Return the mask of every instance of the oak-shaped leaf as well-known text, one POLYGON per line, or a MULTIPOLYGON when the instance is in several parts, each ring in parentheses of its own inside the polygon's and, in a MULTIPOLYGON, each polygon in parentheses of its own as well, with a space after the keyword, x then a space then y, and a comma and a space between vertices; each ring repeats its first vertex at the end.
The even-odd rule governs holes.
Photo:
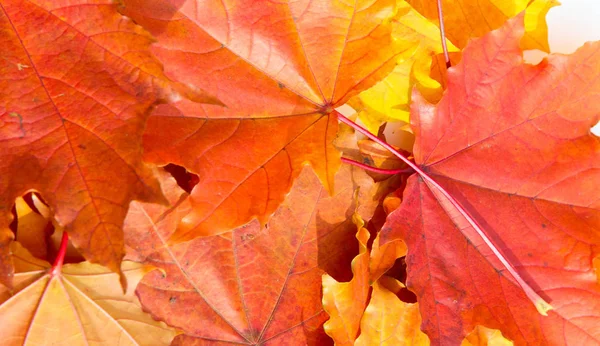
POLYGON ((592 262, 600 252, 600 200, 597 187, 600 183, 600 139, 589 132, 600 116, 600 42, 588 43, 571 55, 551 55, 537 66, 524 64, 519 42, 524 32, 522 15, 507 22, 504 27, 470 43, 464 50, 462 62, 449 70, 448 88, 438 106, 429 105, 415 92, 410 120, 416 137, 414 152, 416 164, 453 197, 483 230, 499 252, 512 264, 519 276, 553 308, 544 317, 476 231, 440 191, 416 175, 409 178, 401 207, 390 214, 381 234, 381 245, 403 239, 408 244, 407 267, 407 287, 417 295, 423 320, 422 327, 434 345, 458 345, 476 324, 499 330, 516 345, 537 344, 567 345, 600 343, 600 290, 592 262))
POLYGON ((118 274, 112 272, 101 266, 87 262, 64 265, 59 274, 53 274, 49 263, 35 258, 17 242, 12 242, 11 247, 16 271, 14 279, 14 295, 7 288, 0 285, 0 333, 3 345, 9 346, 26 345, 89 345, 93 344, 112 345, 150 346, 169 345, 178 332, 161 322, 154 321, 148 314, 143 312, 134 291, 135 287, 145 274, 152 270, 151 266, 128 262, 122 262, 122 271, 129 283, 128 291, 123 293, 118 274))
POLYGON ((145 160, 162 165, 172 163, 182 166, 199 176, 199 182, 191 193, 192 211, 185 216, 171 239, 172 243, 225 232, 256 218, 264 224, 283 200, 305 163, 309 163, 325 187, 333 193, 334 177, 340 165, 340 154, 332 144, 337 132, 337 120, 331 111, 352 96, 371 86, 388 74, 396 64, 396 58, 406 47, 392 38, 393 25, 391 21, 397 11, 395 0, 361 0, 350 3, 325 0, 305 0, 289 2, 273 2, 237 0, 228 2, 214 1, 124 0, 123 12, 159 38, 152 51, 164 62, 167 75, 190 84, 202 86, 221 100, 227 107, 218 107, 193 104, 185 100, 177 103, 158 107, 149 121, 144 137, 145 160))
POLYGON ((357 227, 356 238, 359 245, 359 252, 353 260, 351 265, 353 276, 349 282, 339 282, 327 274, 323 275, 323 306, 330 318, 323 326, 327 334, 332 337, 336 345, 396 345, 429 346, 429 338, 419 329, 421 320, 418 305, 404 302, 397 296, 400 289, 404 287, 401 283, 390 277, 385 276, 381 277, 371 285, 370 280, 368 239, 370 233, 364 226, 364 220, 356 213, 352 218, 357 227))
POLYGON ((112 1, 65 0, 55 1, 27 0, 2 0, 0 9, 0 151, 0 282, 9 285, 13 271, 8 253, 10 212, 16 198, 31 190, 38 191, 51 208, 58 223, 67 228, 73 242, 87 259, 118 271, 124 253, 121 227, 130 201, 134 199, 158 202, 164 201, 157 181, 142 161, 141 138, 149 108, 158 101, 175 101, 185 95, 197 101, 217 102, 201 92, 170 81, 165 77, 160 64, 147 50, 153 40, 147 32, 117 12, 112 1))
POLYGON ((259 345, 304 344, 329 344, 331 340, 324 333, 322 325, 326 318, 321 302, 321 276, 326 272, 337 280, 350 280, 350 263, 358 251, 355 239, 356 226, 350 220, 355 211, 368 219, 379 201, 372 198, 377 187, 365 172, 350 166, 343 166, 336 176, 337 193, 331 197, 308 166, 304 168, 286 199, 268 223, 263 227, 255 220, 230 232, 173 245, 167 243, 167 238, 174 232, 180 217, 188 212, 191 204, 187 195, 178 189, 173 179, 164 181, 165 194, 172 204, 171 208, 153 204, 133 202, 125 224, 128 259, 145 262, 161 268, 164 272, 151 272, 138 284, 137 293, 144 308, 156 318, 184 331, 185 335, 177 337, 173 343, 185 345, 230 343, 259 345))
POLYGON ((397 290, 404 287, 404 285, 391 277, 383 276, 373 283, 373 290, 371 294, 369 303, 365 310, 361 320, 361 334, 354 345, 359 346, 377 345, 386 346, 402 345, 413 346, 429 346, 430 344, 428 337, 419 328, 421 320, 418 303, 407 303, 400 300, 397 295, 397 290))
POLYGON ((360 216, 355 214, 353 220, 357 227, 356 237, 359 247, 359 253, 352 261, 351 266, 353 277, 349 282, 337 282, 334 278, 329 275, 325 274, 322 277, 323 299, 322 300, 324 309, 330 317, 328 321, 324 324, 324 330, 334 341, 336 346, 350 346, 354 345, 360 329, 360 322, 365 309, 367 305, 370 290, 369 279, 369 253, 367 247, 367 243, 370 236, 368 231, 364 226, 364 222, 360 216))

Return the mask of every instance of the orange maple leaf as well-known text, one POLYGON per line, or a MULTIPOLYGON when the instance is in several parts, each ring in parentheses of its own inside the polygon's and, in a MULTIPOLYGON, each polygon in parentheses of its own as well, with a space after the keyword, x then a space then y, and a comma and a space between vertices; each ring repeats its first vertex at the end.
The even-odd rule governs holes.
POLYGON ((0 130, 0 233, 0 282, 10 286, 12 272, 8 250, 11 234, 7 227, 11 218, 10 210, 16 198, 29 190, 37 190, 49 204, 59 224, 66 226, 73 242, 89 261, 100 263, 118 272, 124 252, 121 227, 130 201, 134 199, 158 202, 164 201, 152 172, 141 161, 141 137, 149 108, 159 100, 178 100, 182 94, 202 102, 217 102, 199 91, 169 81, 164 75, 160 64, 147 50, 153 39, 148 33, 117 12, 111 1, 67 1, 3 0, 0 6, 0 130))
POLYGON ((176 163, 197 174, 201 180, 190 195, 194 209, 184 217, 173 237, 172 242, 188 240, 198 236, 222 233, 247 222, 256 216, 264 224, 281 202, 305 163, 310 163, 323 184, 332 192, 334 176, 340 165, 339 154, 332 144, 339 123, 331 111, 353 95, 372 85, 392 70, 402 47, 391 38, 392 22, 396 9, 394 0, 360 1, 350 5, 326 0, 307 0, 285 3, 237 0, 226 4, 218 0, 177 2, 164 0, 145 1, 127 0, 123 12, 155 35, 160 41, 152 50, 162 60, 169 75, 187 83, 204 86, 228 107, 222 108, 192 104, 184 100, 178 103, 159 107, 149 121, 144 137, 145 159, 158 164, 176 163))
POLYGON ((162 184, 168 189, 165 193, 175 206, 170 208, 156 205, 133 202, 126 223, 127 258, 148 263, 163 268, 164 274, 157 271, 149 274, 140 283, 137 292, 144 307, 157 318, 184 331, 187 335, 178 337, 175 341, 185 345, 226 342, 279 345, 283 342, 291 344, 320 344, 328 339, 321 328, 326 316, 321 304, 321 276, 326 270, 338 280, 349 279, 350 261, 356 253, 356 247, 352 246, 355 227, 347 217, 357 208, 353 198, 356 187, 361 186, 357 196, 361 204, 358 212, 368 218, 378 202, 373 203, 370 191, 375 187, 371 179, 361 170, 345 166, 336 177, 339 192, 331 198, 308 166, 295 182, 291 192, 266 226, 262 228, 256 220, 229 233, 196 239, 192 241, 175 245, 166 245, 166 240, 174 230, 180 216, 186 214, 190 207, 188 198, 174 187, 172 179, 162 184))

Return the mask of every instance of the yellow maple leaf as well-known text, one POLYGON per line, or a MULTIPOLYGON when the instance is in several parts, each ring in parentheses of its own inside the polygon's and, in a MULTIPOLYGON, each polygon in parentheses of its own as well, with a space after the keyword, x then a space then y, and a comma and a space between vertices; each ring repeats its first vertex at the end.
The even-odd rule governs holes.
MULTIPOLYGON (((406 51, 399 56, 397 65, 391 74, 371 88, 352 98, 348 103, 358 111, 360 119, 372 133, 376 133, 383 122, 401 121, 408 122, 410 112, 409 107, 412 88, 416 86, 422 95, 431 103, 437 103, 442 95, 445 82, 445 66, 438 66, 444 59, 432 59, 432 56, 442 54, 442 49, 438 22, 437 1, 411 0, 397 4, 400 8, 395 24, 394 38, 406 42, 406 51), (430 70, 440 70, 439 76, 435 79, 430 76, 430 70)), ((525 10, 525 25, 526 33, 521 42, 522 49, 537 49, 548 52, 547 27, 545 17, 549 9, 560 4, 555 0, 489 0, 474 2, 467 0, 456 1, 443 0, 445 31, 449 52, 454 52, 453 63, 460 60, 459 52, 465 47, 469 39, 481 36, 499 27, 508 19, 525 10)))
POLYGON ((16 272, 14 279, 14 295, 4 286, 0 286, 0 334, 3 338, 3 345, 85 345, 89 344, 124 345, 169 345, 173 338, 177 335, 177 331, 160 322, 154 321, 149 314, 143 312, 134 291, 139 281, 153 267, 132 262, 123 262, 121 269, 129 283, 129 290, 124 294, 119 281, 119 275, 99 265, 86 262, 64 265, 59 273, 53 273, 48 262, 35 258, 16 241, 10 245, 16 272))
MULTIPOLYGON (((410 94, 412 87, 416 84, 423 95, 432 102, 436 102, 441 95, 441 84, 429 77, 432 55, 443 52, 438 27, 416 11, 407 3, 403 1, 398 4, 398 14, 394 22, 393 38, 405 46, 404 52, 397 57, 397 65, 387 77, 369 89, 352 98, 348 103, 359 112, 359 118, 371 132, 376 133, 382 123, 388 121, 408 121, 409 112, 410 94)), ((448 41, 448 49, 453 52, 458 50, 448 41)))
MULTIPOLYGON (((471 38, 480 37, 491 31, 499 28, 509 19, 525 10, 525 26, 526 32, 521 43, 521 49, 538 49, 549 52, 547 37, 547 28, 545 17, 549 9, 560 4, 557 0, 483 0, 479 1, 465 0, 442 0, 442 6, 444 15, 445 33, 447 38, 462 50, 471 38)), ((434 23, 438 23, 437 1, 421 0, 406 0, 416 10, 434 23)))

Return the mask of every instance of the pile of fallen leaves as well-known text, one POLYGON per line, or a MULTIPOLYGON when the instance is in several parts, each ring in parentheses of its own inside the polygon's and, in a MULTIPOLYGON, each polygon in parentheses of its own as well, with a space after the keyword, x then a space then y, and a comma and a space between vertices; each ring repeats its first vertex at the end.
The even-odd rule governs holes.
POLYGON ((438 19, 438 2, 427 0, 302 0, 285 2, 233 0, 0 0, 0 337, 3 345, 329 345, 600 345, 600 140, 589 132, 600 116, 600 42, 588 43, 571 55, 550 55, 536 66, 523 62, 523 50, 548 50, 545 16, 555 0, 442 0, 443 17, 438 19))

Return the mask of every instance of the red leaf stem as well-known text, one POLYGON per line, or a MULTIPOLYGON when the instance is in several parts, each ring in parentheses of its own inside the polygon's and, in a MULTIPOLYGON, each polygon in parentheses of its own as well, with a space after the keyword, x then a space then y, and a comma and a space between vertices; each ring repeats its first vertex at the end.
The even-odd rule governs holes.
POLYGON ((441 44, 442 42, 443 51, 446 63, 446 67, 449 68, 451 67, 451 63, 448 51, 446 42, 444 24, 443 17, 443 13, 441 0, 437 0, 438 17, 440 30, 441 44))
POLYGON ((50 276, 55 276, 60 275, 65 257, 67 250, 68 242, 69 238, 67 232, 63 232, 60 247, 52 267, 50 272, 50 276))
POLYGON ((432 187, 436 189, 449 201, 474 229, 517 282, 527 296, 532 302, 540 314, 547 316, 547 311, 552 309, 551 305, 549 304, 533 290, 533 288, 527 284, 510 263, 495 246, 491 239, 488 238, 484 231, 462 206, 457 200, 452 197, 449 193, 418 166, 388 144, 369 132, 369 131, 337 112, 338 119, 381 145, 403 161, 417 173, 432 187))
POLYGON ((341 160, 342 162, 350 164, 375 173, 388 174, 392 175, 397 174, 413 172, 412 168, 404 169, 383 169, 371 166, 357 161, 342 157, 341 160))

